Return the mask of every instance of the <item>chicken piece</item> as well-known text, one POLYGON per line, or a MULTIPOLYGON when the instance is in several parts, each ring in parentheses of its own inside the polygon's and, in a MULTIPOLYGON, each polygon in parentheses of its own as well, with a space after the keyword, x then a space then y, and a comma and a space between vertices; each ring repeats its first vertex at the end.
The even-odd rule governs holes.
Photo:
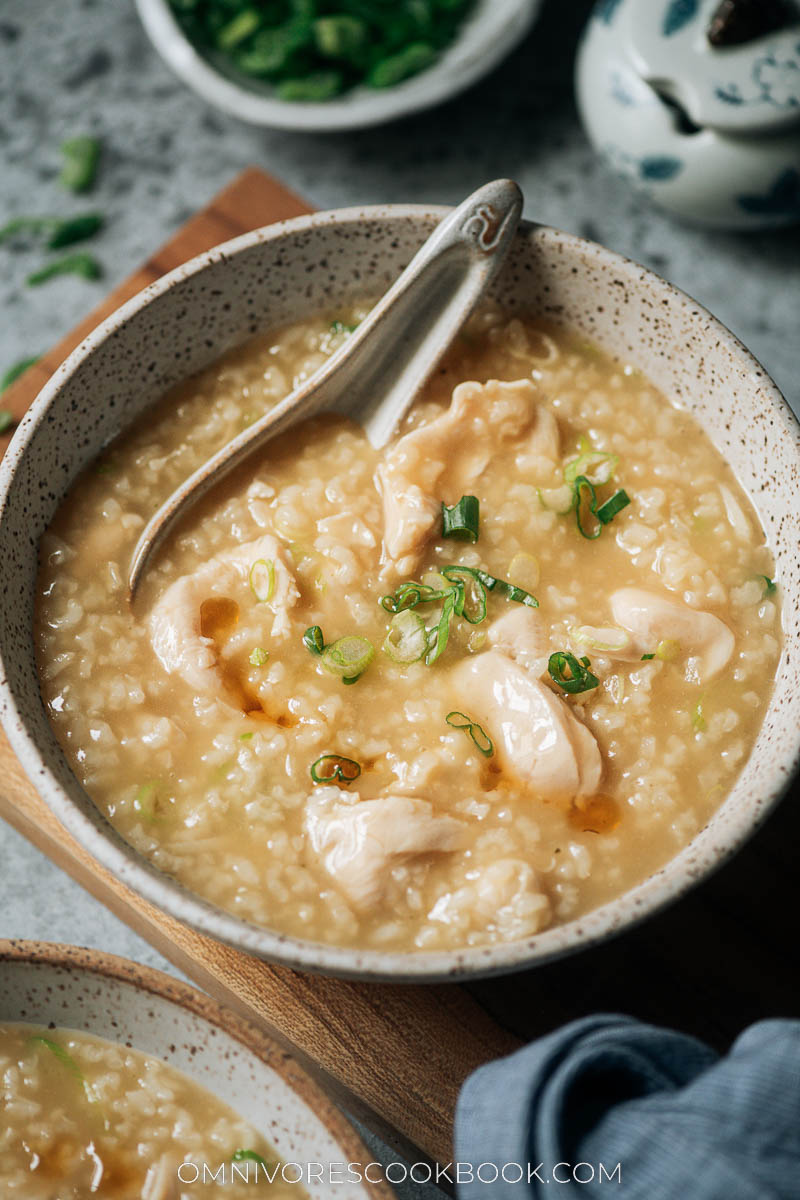
POLYGON ((492 623, 488 631, 488 641, 490 646, 500 651, 527 669, 537 665, 548 657, 548 636, 539 611, 526 605, 511 604, 504 615, 492 623))
POLYGON ((471 494, 492 458, 517 441, 524 452, 557 462, 560 453, 558 427, 550 410, 536 400, 540 394, 528 379, 514 382, 462 383, 455 388, 450 408, 440 416, 400 438, 389 450, 376 473, 376 484, 382 496, 384 512, 384 555, 401 574, 413 574, 418 555, 440 521, 441 503, 454 504, 465 494, 471 494))
POLYGON ((695 660, 690 670, 690 676, 697 683, 705 683, 725 667, 733 652, 735 641, 733 633, 723 621, 711 613, 696 610, 667 596, 639 588, 622 588, 611 595, 611 607, 615 621, 632 635, 633 643, 627 650, 638 657, 645 653, 654 653, 659 643, 665 640, 673 640, 679 644, 682 652, 695 660))
POLYGON ((204 602, 214 597, 234 598, 241 593, 248 596, 250 570, 260 559, 274 564, 274 590, 269 602, 274 615, 272 637, 284 636, 289 630, 289 611, 299 600, 299 592, 283 548, 272 535, 265 535, 220 554, 203 564, 192 574, 183 576, 171 584, 157 600, 148 618, 151 641, 156 654, 166 671, 180 676, 198 693, 218 694, 226 688, 219 667, 218 651, 213 639, 201 633, 201 608, 204 602))
POLYGON ((568 704, 516 662, 496 649, 459 664, 452 673, 454 692, 459 697, 469 696, 467 708, 470 716, 480 722, 494 741, 499 760, 506 771, 528 785, 542 798, 568 800, 597 793, 603 770, 602 758, 594 736, 573 714, 568 704))
POLYGON ((396 865, 425 854, 450 852, 459 849, 463 842, 464 824, 450 817, 435 815, 430 803, 417 798, 392 795, 362 801, 356 794, 343 797, 338 788, 320 789, 309 798, 306 808, 305 826, 313 851, 322 858, 325 869, 356 908, 365 909, 381 901, 392 881, 391 872, 396 865))

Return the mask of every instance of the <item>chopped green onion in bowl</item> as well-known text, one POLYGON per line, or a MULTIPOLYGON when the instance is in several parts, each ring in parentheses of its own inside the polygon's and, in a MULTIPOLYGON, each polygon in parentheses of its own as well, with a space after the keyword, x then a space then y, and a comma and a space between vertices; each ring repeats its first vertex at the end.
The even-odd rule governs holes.
POLYGON ((560 651, 551 654, 548 663, 548 672, 555 683, 567 694, 578 694, 599 687, 599 679, 590 671, 591 663, 588 657, 583 657, 579 660, 569 652, 560 651))
POLYGON ((389 89, 430 67, 456 37, 465 18, 472 13, 477 0, 413 0, 407 3, 386 3, 381 0, 277 0, 259 5, 249 0, 167 0, 174 17, 185 37, 214 64, 258 84, 271 84, 280 99, 292 102, 325 102, 360 86, 377 90, 389 89))
POLYGON ((355 635, 347 635, 324 647, 320 657, 322 666, 330 673, 338 676, 346 683, 353 681, 364 672, 374 657, 374 648, 368 639, 355 635))
POLYGON ((385 654, 395 663, 406 665, 417 661, 424 657, 428 646, 428 634, 424 620, 415 612, 409 609, 404 609, 394 615, 382 647, 385 654))
POLYGON ((482 727, 476 722, 471 721, 464 713, 457 711, 452 711, 445 716, 446 723, 453 728, 463 730, 468 736, 480 753, 485 757, 491 757, 494 752, 494 745, 492 740, 482 727))
POLYGON ((479 536, 479 501, 475 496, 465 495, 459 500, 457 504, 449 507, 442 502, 442 537, 468 541, 473 543, 477 541, 479 536))
POLYGON ((272 560, 260 559, 253 563, 249 573, 249 582, 250 588, 258 603, 266 603, 271 600, 275 589, 275 566, 272 560))

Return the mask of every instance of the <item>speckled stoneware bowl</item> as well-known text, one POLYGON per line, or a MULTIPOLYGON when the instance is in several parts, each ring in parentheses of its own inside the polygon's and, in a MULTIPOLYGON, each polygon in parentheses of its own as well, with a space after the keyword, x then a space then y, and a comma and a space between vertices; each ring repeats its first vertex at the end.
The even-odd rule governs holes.
POLYGON ((49 725, 39 692, 34 659, 32 621, 38 539, 76 476, 111 438, 139 419, 144 409, 175 382, 207 365, 221 353, 267 327, 378 293, 389 286, 446 210, 393 206, 320 213, 255 231, 204 254, 147 288, 98 328, 61 366, 25 417, 0 468, 0 558, 4 574, 0 598, 0 699, 3 724, 24 767, 46 802, 73 836, 124 883, 176 918, 251 953, 299 967, 361 978, 432 979, 494 973, 525 967, 592 944, 678 897, 741 846, 779 799, 800 756, 800 692, 795 671, 800 655, 800 445, 798 423, 766 373, 729 331, 692 300, 645 269, 578 237, 526 223, 493 292, 511 309, 538 312, 591 338, 618 359, 641 369, 654 383, 692 412, 730 462, 756 506, 776 556, 786 640, 775 695, 757 743, 733 791, 715 816, 686 849, 642 884, 590 914, 523 941, 451 952, 399 953, 360 951, 301 941, 245 922, 203 901, 154 868, 119 837, 73 777, 49 725))
MULTIPOLYGON (((238 1019, 203 994, 162 972, 99 951, 51 943, 0 940, 0 1020, 58 1026, 98 1036, 163 1060, 223 1100, 267 1139, 287 1166, 287 1181, 308 1164, 353 1163, 366 1167, 373 1159, 349 1123, 293 1060, 253 1026, 238 1019)), ((302 1181, 312 1200, 391 1200, 393 1192, 384 1183, 316 1181, 302 1181)))

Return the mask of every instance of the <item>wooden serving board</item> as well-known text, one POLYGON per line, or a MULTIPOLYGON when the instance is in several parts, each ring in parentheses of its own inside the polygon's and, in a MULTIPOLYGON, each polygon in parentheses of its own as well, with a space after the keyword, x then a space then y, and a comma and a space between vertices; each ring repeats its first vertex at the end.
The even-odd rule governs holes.
MULTIPOLYGON (((261 1025, 294 1053, 347 1109, 357 1114, 401 1150, 419 1149, 442 1163, 451 1158, 453 1113, 460 1084, 472 1068, 572 1019, 596 1010, 621 1011, 693 1032, 722 1048, 747 1024, 764 1016, 800 1016, 797 878, 800 814, 797 789, 738 857, 680 903, 614 941, 570 959, 505 978, 471 985, 418 986, 361 984, 313 976, 266 964, 192 931, 147 904, 94 862, 66 833, 37 794, 0 733, 0 815, 214 997, 261 1025)), ((305 203, 258 169, 249 169, 217 197, 89 317, 2 395, 2 406, 21 416, 52 372, 93 327, 150 282, 210 246, 261 225, 310 211, 305 203)))

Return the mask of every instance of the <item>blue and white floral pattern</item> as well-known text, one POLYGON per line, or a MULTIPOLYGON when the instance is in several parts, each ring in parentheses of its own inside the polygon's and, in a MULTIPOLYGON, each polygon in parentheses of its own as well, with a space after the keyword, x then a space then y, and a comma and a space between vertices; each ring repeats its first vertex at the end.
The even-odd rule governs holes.
POLYGON ((662 27, 664 35, 668 37, 680 31, 697 16, 700 8, 700 0, 669 0, 664 16, 662 27))

